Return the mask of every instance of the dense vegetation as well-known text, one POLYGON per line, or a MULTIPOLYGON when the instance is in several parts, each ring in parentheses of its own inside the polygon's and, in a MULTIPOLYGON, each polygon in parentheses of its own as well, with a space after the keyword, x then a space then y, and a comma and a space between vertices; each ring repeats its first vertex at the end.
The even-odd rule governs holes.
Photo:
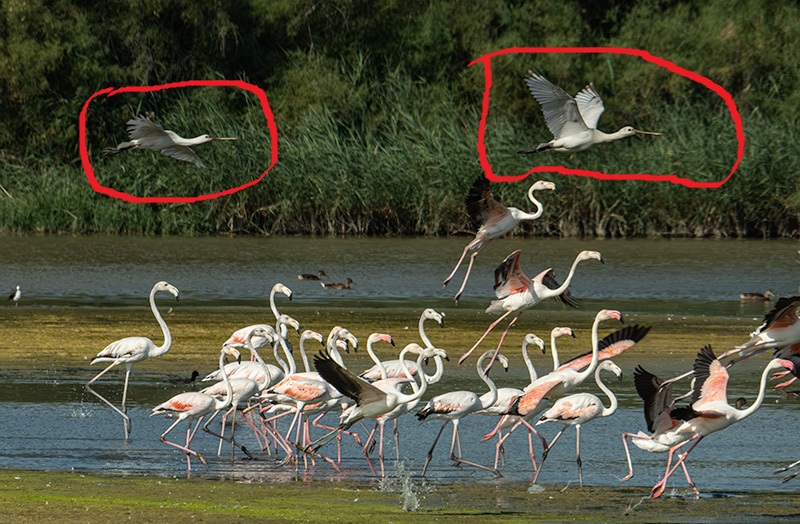
MULTIPOLYGON (((462 201, 472 181, 482 173, 475 146, 484 85, 482 65, 466 65, 486 53, 514 46, 615 46, 640 48, 708 77, 732 93, 745 122, 746 157, 730 182, 717 190, 697 190, 666 184, 611 182, 544 174, 558 184, 559 196, 543 195, 548 204, 544 218, 526 232, 553 235, 797 236, 800 199, 794 168, 800 158, 795 129, 800 111, 800 8, 792 1, 594 1, 534 2, 460 1, 277 0, 84 2, 63 0, 3 0, 0 27, 0 232, 194 234, 449 234, 470 229, 462 201), (94 193, 87 183, 78 154, 78 115, 87 97, 107 86, 150 85, 200 78, 243 80, 266 90, 279 130, 279 162, 261 184, 232 196, 189 205, 133 205, 94 193)), ((539 162, 612 172, 670 173, 697 180, 722 180, 735 160, 736 135, 724 104, 707 89, 636 58, 601 55, 515 55, 496 58, 486 145, 489 158, 498 175, 521 174, 539 162), (547 153, 524 157, 514 152, 549 138, 541 114, 521 79, 533 67, 572 93, 593 80, 607 105, 599 128, 611 131, 626 124, 664 133, 664 137, 631 138, 571 156, 547 153)), ((100 183, 139 195, 188 195, 218 191, 256 178, 269 164, 269 137, 257 99, 235 88, 195 88, 95 99, 87 117, 90 156, 100 183), (153 111, 159 123, 186 136, 207 133, 237 136, 239 141, 198 146, 197 152, 210 167, 206 171, 145 151, 105 159, 99 151, 125 139, 123 121, 143 111, 153 111)), ((528 181, 496 188, 503 201, 524 207, 528 181)))

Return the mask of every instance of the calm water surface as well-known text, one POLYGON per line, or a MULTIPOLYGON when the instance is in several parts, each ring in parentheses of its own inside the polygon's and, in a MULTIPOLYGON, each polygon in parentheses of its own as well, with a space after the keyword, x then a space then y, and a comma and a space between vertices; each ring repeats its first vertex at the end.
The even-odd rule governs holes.
MULTIPOLYGON (((264 305, 269 288, 278 280, 291 286, 295 293, 295 305, 356 304, 450 307, 464 269, 446 291, 440 285, 460 254, 468 237, 449 239, 186 238, 84 238, 62 237, 14 238, 0 238, 0 287, 22 286, 25 307, 72 306, 141 306, 154 281, 166 279, 182 290, 180 307, 264 305), (358 282, 351 291, 327 291, 314 282, 299 282, 295 275, 323 269, 339 282, 350 276, 358 282)), ((491 299, 494 267, 515 248, 524 250, 523 266, 530 276, 552 265, 562 279, 576 254, 585 248, 602 251, 607 263, 585 262, 579 268, 572 286, 573 294, 586 300, 588 309, 596 305, 630 311, 760 317, 765 312, 761 304, 741 306, 739 292, 772 290, 781 296, 798 293, 800 262, 797 241, 629 240, 528 240, 511 238, 496 242, 479 256, 460 308, 483 308, 491 299)), ((131 389, 130 413, 134 423, 132 440, 123 441, 120 418, 85 394, 81 384, 56 378, 32 382, 21 375, 0 385, 0 467, 103 470, 121 474, 184 475, 186 465, 180 453, 160 443, 157 437, 170 424, 166 419, 148 416, 153 405, 182 390, 159 383, 157 378, 138 376, 131 389)), ((771 443, 793 442, 800 412, 792 403, 777 403, 774 393, 753 417, 705 440, 694 453, 688 468, 702 491, 758 489, 795 490, 793 482, 782 486, 771 472, 778 465, 800 458, 800 449, 771 443)), ((622 407, 614 417, 595 421, 585 427, 582 451, 586 484, 615 485, 627 471, 619 433, 644 429, 640 404, 628 379, 619 388, 622 407)), ((206 435, 199 435, 196 447, 210 458, 208 469, 196 464, 195 474, 246 479, 325 479, 368 475, 368 470, 352 441, 345 439, 343 472, 339 474, 323 463, 309 473, 278 466, 263 452, 255 462, 238 459, 234 465, 216 456, 216 443, 206 435)), ((506 448, 505 478, 496 480, 484 471, 453 467, 447 458, 450 428, 442 438, 429 474, 433 482, 494 482, 527 481, 531 473, 524 434, 515 435, 506 448)), ((422 424, 407 416, 401 420, 402 454, 406 470, 417 473, 441 423, 433 421, 422 424)), ((578 479, 574 459, 574 430, 570 429, 551 453, 540 482, 565 484, 578 479)), ((493 426, 493 419, 474 417, 462 423, 463 457, 486 464, 492 461, 495 445, 479 441, 493 426)), ((663 472, 665 457, 632 449, 637 475, 631 483, 651 487, 663 472)), ((754 398, 761 362, 743 363, 728 396, 754 398)), ((461 371, 461 379, 446 381, 438 390, 484 387, 466 371, 461 371)), ((116 400, 120 385, 119 373, 97 389, 116 400)), ((258 449, 251 432, 240 426, 240 435, 249 449, 258 449)), ((541 428, 548 440, 559 429, 555 424, 541 428)), ((500 386, 518 385, 519 379, 497 378, 500 386)), ((671 485, 684 490, 683 477, 677 472, 671 485)), ((387 435, 387 456, 394 457, 391 437, 387 435)), ((182 425, 172 436, 179 442, 184 434, 182 425)))

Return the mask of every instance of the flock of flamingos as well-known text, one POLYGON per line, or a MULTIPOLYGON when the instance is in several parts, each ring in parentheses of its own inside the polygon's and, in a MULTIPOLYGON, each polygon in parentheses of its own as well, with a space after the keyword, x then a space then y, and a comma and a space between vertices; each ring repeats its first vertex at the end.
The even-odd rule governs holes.
MULTIPOLYGON (((577 438, 576 458, 581 486, 580 427, 596 418, 611 416, 617 409, 617 399, 603 381, 603 373, 621 376, 621 369, 610 360, 643 339, 650 327, 628 326, 600 339, 599 327, 602 322, 624 320, 619 310, 598 311, 592 327, 592 351, 565 363, 559 361, 555 339, 573 333, 569 328, 556 327, 549 338, 554 370, 539 377, 527 356, 531 345, 544 352, 545 342, 534 334, 525 335, 522 350, 531 381, 521 389, 496 387, 489 374, 493 364, 509 365, 500 350, 510 329, 524 311, 551 297, 573 307, 577 303, 568 288, 579 263, 591 260, 604 262, 600 252, 579 252, 562 284, 550 268, 531 278, 522 271, 520 250, 513 252, 495 269, 494 299, 485 312, 501 315, 459 360, 462 364, 500 322, 512 316, 496 347, 480 354, 475 366, 488 391, 481 395, 472 391, 453 391, 435 396, 416 411, 429 385, 442 379, 447 353, 431 344, 423 326, 428 319, 443 324, 442 314, 427 308, 419 319, 420 342, 406 345, 396 360, 380 361, 372 348, 376 343, 395 344, 388 334, 374 333, 367 338, 367 350, 376 365, 358 375, 347 369, 339 351, 359 347, 358 339, 344 327, 334 327, 326 337, 308 329, 299 335, 299 353, 303 371, 299 371, 289 329, 301 332, 298 321, 278 311, 274 298, 280 293, 291 299, 293 291, 279 283, 270 292, 270 305, 277 324, 256 324, 237 330, 221 346, 218 370, 204 379, 217 382, 202 391, 181 393, 153 408, 152 414, 176 418, 161 436, 161 441, 186 453, 188 475, 193 457, 206 465, 206 458, 190 447, 198 427, 226 442, 251 458, 251 452, 234 439, 237 417, 253 430, 262 449, 281 449, 286 463, 312 465, 319 459, 338 469, 343 436, 363 442, 352 427, 369 419, 376 423, 363 443, 363 452, 372 473, 378 476, 369 457, 377 443, 381 477, 384 473, 383 431, 387 421, 394 421, 395 450, 399 459, 397 418, 412 412, 419 419, 444 421, 431 446, 421 473, 425 476, 434 450, 447 424, 453 422, 449 456, 454 463, 472 466, 502 476, 498 467, 507 437, 521 426, 528 432, 529 453, 537 481, 549 451, 567 428, 574 425, 577 438), (494 417, 498 422, 483 440, 497 439, 493 466, 467 460, 460 455, 459 421, 471 413, 494 417), (568 394, 591 376, 608 401, 589 393, 568 394), (553 421, 564 426, 549 443, 537 432, 535 426, 553 421), (187 420, 185 444, 167 439, 183 420, 187 420), (337 439, 338 460, 321 453, 322 447, 337 439), (277 365, 266 363, 258 350, 271 347, 277 365), (322 347, 309 363, 307 344, 315 342, 322 347), (339 417, 339 424, 323 426, 322 418, 329 413, 339 417), (544 448, 537 464, 534 451, 534 435, 544 448), (221 413, 223 429, 218 433, 209 425, 221 413), (310 427, 327 429, 324 435, 312 441, 310 427), (435 372, 430 376, 422 364, 433 358, 435 372), (251 358, 243 362, 240 355, 245 348, 251 358), (279 429, 280 417, 289 424, 279 429)), ((634 475, 627 441, 648 452, 669 452, 664 478, 651 489, 651 497, 660 497, 671 474, 680 467, 696 497, 700 494, 687 472, 686 457, 705 437, 753 414, 764 400, 767 379, 794 375, 783 387, 797 378, 800 361, 800 296, 780 299, 748 341, 717 357, 708 345, 700 351, 690 372, 664 381, 638 366, 633 374, 636 389, 643 401, 647 432, 622 434, 629 470, 624 482, 634 475), (729 366, 772 349, 773 357, 763 369, 757 399, 748 407, 729 405, 726 395, 729 366), (673 383, 690 376, 689 393, 673 399, 673 383)), ((145 337, 128 337, 109 344, 91 362, 108 364, 85 387, 123 418, 126 440, 132 426, 125 407, 132 364, 167 353, 172 341, 168 327, 156 307, 155 294, 166 291, 177 299, 180 291, 165 281, 156 283, 149 295, 151 308, 165 339, 160 347, 145 337), (93 384, 114 367, 125 364, 125 382, 119 407, 91 389, 93 384)), ((543 206, 534 196, 535 191, 557 190, 552 182, 538 181, 529 188, 528 197, 537 211, 530 213, 502 205, 493 197, 489 182, 481 176, 473 185, 466 200, 467 210, 478 226, 476 236, 465 248, 451 274, 443 281, 446 287, 470 251, 469 265, 455 301, 462 295, 476 256, 492 241, 510 231, 523 220, 535 220, 543 214, 543 206)), ((779 469, 784 472, 798 465, 799 461, 779 469)), ((786 482, 799 474, 797 470, 782 479, 786 482)))

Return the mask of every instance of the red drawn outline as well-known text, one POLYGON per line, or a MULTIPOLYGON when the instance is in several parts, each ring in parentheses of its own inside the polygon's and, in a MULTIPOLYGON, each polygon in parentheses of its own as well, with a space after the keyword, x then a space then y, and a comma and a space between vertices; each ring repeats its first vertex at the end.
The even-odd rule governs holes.
POLYGON ((120 88, 109 87, 96 92, 86 100, 80 113, 79 122, 79 145, 82 164, 89 183, 93 190, 99 193, 131 203, 156 203, 160 204, 173 203, 191 203, 218 198, 232 194, 252 186, 260 182, 276 163, 278 159, 278 141, 277 128, 265 92, 257 86, 242 81, 230 80, 192 80, 153 86, 128 86, 120 88), (271 139, 271 162, 268 168, 257 178, 241 185, 218 192, 191 196, 143 197, 116 190, 100 184, 95 175, 89 156, 86 141, 86 118, 89 105, 96 97, 104 95, 111 96, 121 93, 142 93, 182 87, 236 87, 250 92, 256 95, 260 102, 266 119, 271 139))
POLYGON ((611 47, 516 47, 499 50, 485 55, 472 61, 468 66, 478 63, 483 63, 486 85, 482 105, 482 112, 478 135, 477 147, 479 152, 481 165, 488 179, 494 182, 512 182, 522 180, 532 173, 539 172, 555 172, 565 175, 591 177, 602 180, 641 180, 655 182, 667 182, 692 188, 719 188, 729 180, 737 169, 744 155, 745 138, 742 119, 731 94, 710 79, 642 50, 629 48, 611 47), (564 166, 536 166, 523 175, 501 176, 494 174, 486 155, 485 136, 486 121, 488 114, 490 93, 492 82, 491 58, 512 53, 609 54, 617 54, 635 56, 705 86, 724 100, 734 124, 738 144, 736 160, 725 180, 714 182, 701 182, 671 174, 612 174, 596 171, 568 168, 564 166))

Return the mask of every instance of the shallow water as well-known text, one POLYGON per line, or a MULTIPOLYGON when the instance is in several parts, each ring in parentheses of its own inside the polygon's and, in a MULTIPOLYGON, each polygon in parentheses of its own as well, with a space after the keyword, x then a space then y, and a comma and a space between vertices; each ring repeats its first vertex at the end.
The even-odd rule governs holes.
MULTIPOLYGON (((19 282, 24 292, 22 307, 76 306, 143 306, 152 283, 163 278, 181 289, 180 307, 264 306, 269 288, 279 280, 292 286, 296 305, 453 307, 452 298, 464 269, 446 291, 440 285, 459 255, 467 239, 338 239, 286 238, 247 239, 55 238, 41 238, 0 238, 0 265, 7 289, 19 282), (351 291, 327 291, 314 282, 298 282, 296 274, 323 269, 340 281, 349 276, 358 282, 351 291)), ((486 249, 478 260, 460 308, 480 310, 490 301, 494 266, 513 249, 524 249, 523 265, 530 275, 553 264, 562 278, 576 253, 583 249, 601 250, 606 260, 604 267, 592 261, 581 265, 571 288, 589 309, 612 302, 618 310, 684 315, 707 314, 761 319, 766 309, 763 304, 739 304, 738 292, 771 290, 785 295, 797 292, 798 244, 792 241, 609 240, 602 241, 506 239, 486 249)), ((151 407, 183 389, 167 386, 146 375, 135 375, 129 405, 134 427, 131 440, 123 440, 120 418, 84 391, 80 380, 64 381, 61 376, 33 381, 20 372, 0 386, 0 467, 55 470, 81 469, 111 471, 117 474, 185 475, 185 456, 157 440, 171 421, 149 415, 151 407)), ((688 461, 690 472, 701 491, 760 489, 794 490, 797 482, 782 485, 771 470, 796 459, 792 446, 771 444, 793 442, 799 414, 795 404, 776 403, 777 394, 770 394, 763 408, 752 417, 704 440, 688 461)), ((594 421, 583 429, 582 452, 586 485, 615 485, 627 471, 620 433, 645 429, 640 404, 629 379, 617 388, 623 405, 613 417, 594 421)), ((357 447, 345 438, 342 473, 321 462, 309 471, 276 465, 274 458, 259 452, 257 461, 218 459, 214 439, 199 433, 194 446, 210 459, 208 469, 194 460, 193 474, 216 477, 294 479, 366 478, 370 473, 357 447)), ((520 430, 507 444, 503 479, 470 467, 455 468, 447 458, 451 432, 449 427, 442 436, 428 475, 429 482, 526 482, 532 474, 525 436, 520 430)), ((418 474, 441 422, 420 423, 408 416, 401 419, 401 449, 406 470, 418 474)), ((565 484, 578 481, 574 453, 574 429, 569 428, 550 454, 539 482, 565 484)), ((488 465, 494 457, 494 443, 481 443, 480 437, 492 429, 495 419, 473 416, 460 424, 463 457, 488 465)), ((666 457, 632 449, 637 476, 629 483, 649 488, 662 476, 666 457)), ((728 397, 754 397, 760 362, 738 366, 728 397)), ((483 389, 472 373, 463 370, 436 387, 425 398, 448 389, 483 389)), ((118 402, 121 388, 121 373, 115 372, 96 389, 118 402)), ((240 423, 238 436, 252 451, 258 448, 251 431, 240 423)), ((665 362, 654 361, 647 369, 666 376, 673 371, 665 362)), ((496 379, 500 387, 518 385, 518 375, 496 379)), ((669 486, 686 489, 681 472, 676 472, 669 486)), ((541 429, 549 441, 559 428, 549 423, 541 429)), ((394 457, 391 431, 386 434, 387 457, 394 457)), ((186 436, 183 424, 170 436, 178 442, 186 436)), ((394 472, 393 460, 387 460, 388 472, 394 472)), ((335 446, 327 446, 326 453, 335 455, 335 446)))
MULTIPOLYGON (((276 281, 292 286, 297 303, 310 304, 330 303, 417 304, 424 300, 432 304, 450 304, 466 268, 465 264, 445 291, 441 284, 454 265, 469 237, 452 238, 346 239, 296 237, 286 238, 0 237, 0 278, 6 288, 21 284, 26 305, 139 305, 156 280, 167 280, 182 290, 182 305, 263 305, 270 288, 276 281), (350 291, 325 290, 317 282, 297 280, 297 273, 313 273, 324 269, 337 283, 351 277, 357 282, 350 291)), ((523 249, 523 268, 530 277, 551 266, 560 278, 565 277, 574 258, 580 250, 591 249, 604 253, 605 265, 590 261, 582 263, 570 288, 578 298, 612 301, 646 310, 673 310, 692 313, 738 314, 742 309, 738 299, 739 292, 762 292, 769 288, 781 296, 798 293, 800 262, 796 240, 759 241, 665 240, 566 240, 509 238, 492 243, 477 259, 463 298, 464 306, 485 306, 492 297, 494 268, 515 249, 523 249)))

